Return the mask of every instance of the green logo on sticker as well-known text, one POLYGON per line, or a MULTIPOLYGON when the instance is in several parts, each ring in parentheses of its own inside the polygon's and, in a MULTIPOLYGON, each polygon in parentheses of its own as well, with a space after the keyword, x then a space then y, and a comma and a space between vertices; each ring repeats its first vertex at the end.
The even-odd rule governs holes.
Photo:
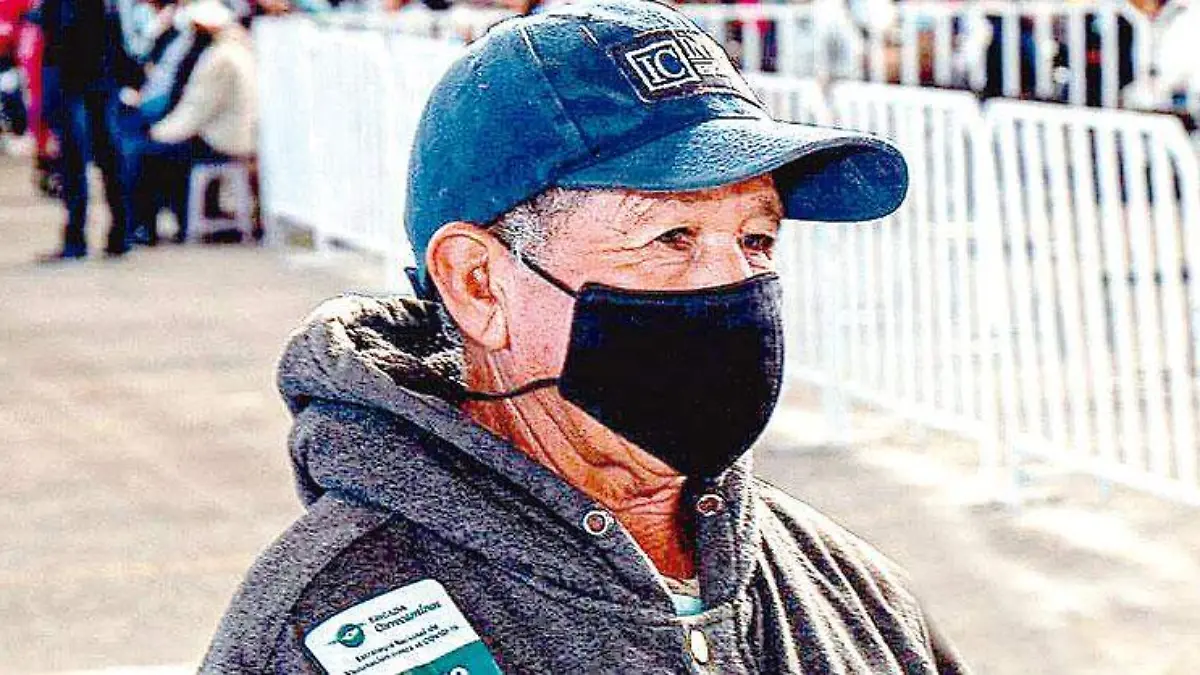
POLYGON ((362 628, 362 624, 347 624, 340 627, 334 639, 330 644, 336 643, 349 648, 356 648, 361 646, 365 641, 365 634, 362 628))

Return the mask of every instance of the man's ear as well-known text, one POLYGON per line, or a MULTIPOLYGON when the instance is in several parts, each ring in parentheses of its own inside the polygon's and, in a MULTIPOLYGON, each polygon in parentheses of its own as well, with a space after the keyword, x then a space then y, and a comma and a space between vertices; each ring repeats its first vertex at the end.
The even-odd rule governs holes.
POLYGON ((490 351, 502 349, 508 346, 508 333, 503 291, 497 282, 497 273, 509 263, 507 249, 494 237, 479 226, 463 222, 451 222, 442 226, 432 237, 426 251, 426 263, 429 276, 436 287, 446 308, 466 339, 476 343, 490 351))

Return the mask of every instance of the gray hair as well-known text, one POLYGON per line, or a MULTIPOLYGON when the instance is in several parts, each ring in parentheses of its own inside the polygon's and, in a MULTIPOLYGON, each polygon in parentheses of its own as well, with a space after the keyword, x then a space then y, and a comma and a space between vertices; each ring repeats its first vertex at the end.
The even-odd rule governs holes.
MULTIPOLYGON (((556 233, 565 216, 585 206, 592 191, 552 187, 506 212, 484 227, 517 255, 535 262, 539 262, 547 244, 556 233)), ((435 310, 439 316, 442 333, 450 342, 461 349, 462 337, 457 326, 442 303, 436 303, 435 310)))
MULTIPOLYGON (((553 187, 512 208, 485 227, 517 255, 538 262, 551 238, 555 235, 565 216, 586 205, 591 192, 584 190, 553 187)), ((456 373, 461 373, 463 366, 462 357, 463 337, 459 329, 443 303, 438 303, 433 307, 438 317, 441 335, 452 346, 451 367, 456 373)), ((460 374, 452 378, 457 380, 461 378, 460 374)))
POLYGON ((565 216, 585 206, 590 194, 587 190, 553 187, 514 207, 491 223, 487 228, 517 255, 526 257, 536 262, 540 260, 548 243, 556 233, 565 216))

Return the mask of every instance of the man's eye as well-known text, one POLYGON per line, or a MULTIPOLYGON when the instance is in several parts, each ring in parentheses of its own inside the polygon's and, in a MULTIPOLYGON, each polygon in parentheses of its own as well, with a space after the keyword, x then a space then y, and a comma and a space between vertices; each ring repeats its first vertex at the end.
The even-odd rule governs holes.
POLYGON ((681 227, 675 228, 663 233, 655 238, 655 242, 669 246, 673 248, 681 250, 685 249, 691 244, 694 237, 692 231, 688 228, 681 227))
POLYGON ((774 250, 776 239, 774 236, 767 234, 748 234, 743 237, 742 241, 745 249, 752 252, 770 254, 774 250))

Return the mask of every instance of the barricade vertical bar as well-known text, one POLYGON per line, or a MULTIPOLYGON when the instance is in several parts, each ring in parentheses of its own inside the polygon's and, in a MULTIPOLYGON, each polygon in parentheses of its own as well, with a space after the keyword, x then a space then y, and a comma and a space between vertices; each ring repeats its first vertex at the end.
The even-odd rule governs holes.
POLYGON ((899 109, 909 122, 909 158, 917 157, 917 164, 910 193, 913 217, 912 226, 916 249, 915 254, 916 290, 912 306, 920 322, 914 321, 914 327, 919 333, 919 344, 920 392, 916 400, 931 410, 935 409, 936 367, 932 275, 932 267, 936 264, 931 254, 933 243, 929 203, 931 169, 929 165, 931 149, 928 140, 927 120, 924 107, 907 101, 899 109))
POLYGON ((1034 273, 1035 292, 1033 298, 1037 312, 1035 336, 1039 346, 1039 355, 1044 388, 1040 397, 1048 425, 1049 437, 1057 449, 1067 446, 1064 410, 1064 389, 1059 357, 1060 343, 1057 317, 1055 312, 1056 298, 1054 279, 1052 271, 1052 243, 1046 211, 1047 205, 1043 169, 1045 162, 1040 132, 1047 133, 1044 124, 1028 123, 1024 127, 1024 155, 1025 187, 1029 194, 1028 220, 1032 246, 1031 256, 1034 273))
POLYGON ((784 295, 783 309, 785 332, 785 374, 787 382, 806 378, 809 364, 805 351, 807 339, 805 335, 806 327, 803 314, 806 304, 804 295, 806 291, 805 271, 801 262, 804 245, 802 227, 795 223, 785 222, 780 230, 776 248, 776 258, 784 295))
POLYGON ((887 391, 883 385, 882 366, 884 356, 881 352, 880 332, 881 327, 880 306, 880 286, 877 270, 881 257, 887 254, 882 253, 879 244, 880 223, 876 221, 862 226, 863 238, 863 258, 862 283, 865 290, 864 295, 863 321, 865 330, 862 346, 864 353, 864 373, 863 384, 874 391, 887 391))
POLYGON ((1095 166, 1093 159, 1093 144, 1089 127, 1075 123, 1071 128, 1071 159, 1075 205, 1075 216, 1078 223, 1079 270, 1085 317, 1085 338, 1091 382, 1090 390, 1095 404, 1095 437, 1098 457, 1105 461, 1115 463, 1117 426, 1114 414, 1112 363, 1109 350, 1108 326, 1103 308, 1104 292, 1101 286, 1103 264, 1100 255, 1099 237, 1101 225, 1096 213, 1095 166))
POLYGON ((1120 195, 1121 186, 1115 169, 1119 166, 1116 141, 1118 133, 1112 125, 1104 125, 1098 129, 1098 143, 1097 164, 1099 168, 1103 220, 1102 233, 1105 263, 1105 275, 1109 283, 1108 292, 1113 308, 1114 348, 1113 357, 1117 364, 1118 381, 1121 416, 1121 454, 1117 461, 1125 462, 1137 452, 1135 448, 1141 442, 1140 405, 1136 392, 1135 348, 1131 331, 1133 317, 1128 284, 1128 269, 1126 265, 1126 232, 1120 195))
MULTIPOLYGON (((951 289, 952 307, 958 312, 953 316, 959 352, 959 390, 951 393, 962 401, 962 413, 966 418, 983 420, 982 414, 988 396, 994 396, 994 392, 975 386, 984 380, 976 377, 975 346, 976 334, 981 345, 979 368, 991 368, 991 354, 986 345, 984 330, 991 331, 991 326, 985 323, 976 333, 974 318, 982 315, 984 308, 977 300, 977 288, 982 272, 979 231, 985 227, 995 229, 997 224, 985 222, 982 209, 970 209, 969 196, 981 199, 979 195, 973 195, 969 187, 972 175, 979 186, 993 185, 980 176, 978 163, 968 164, 968 144, 975 142, 991 148, 991 141, 985 141, 977 110, 970 117, 947 113, 950 169, 946 172, 951 185, 950 194, 953 198, 944 221, 949 229, 957 268, 957 289, 951 289)), ((995 211, 986 211, 989 217, 995 217, 995 211)), ((994 284, 1004 277, 992 277, 994 284)), ((985 427, 985 434, 995 432, 985 427)), ((981 153, 975 148, 972 157, 981 153)))
MULTIPOLYGON (((1012 320, 1008 276, 1004 261, 1006 247, 999 198, 1000 181, 996 160, 1014 148, 1006 146, 994 123, 986 124, 977 115, 969 126, 973 148, 971 169, 979 185, 991 189, 976 188, 972 194, 975 200, 972 222, 977 248, 976 276, 973 299, 978 310, 978 331, 981 340, 980 409, 984 438, 981 444, 980 472, 997 475, 1005 464, 1015 465, 1012 454, 1003 451, 1019 433, 1018 393, 1013 349, 1012 320)), ((1015 502, 1015 490, 1008 497, 1015 502)))
POLYGON ((1118 17, 1115 11, 1109 6, 1097 8, 1097 17, 1100 24, 1100 35, 1101 55, 1100 80, 1101 106, 1113 109, 1119 105, 1119 66, 1120 50, 1118 17))
POLYGON ((741 23, 742 33, 742 53, 744 70, 748 72, 764 72, 764 43, 760 29, 763 24, 774 23, 766 19, 756 19, 748 17, 741 23))
POLYGON ((1020 65, 1021 56, 1020 49, 1020 15, 1009 7, 1001 14, 1002 36, 1001 56, 1002 60, 1002 90, 1005 96, 1012 98, 1019 98, 1022 88, 1020 65))
MULTIPOLYGON (((999 37, 992 32, 991 27, 982 11, 973 4, 968 6, 964 20, 972 22, 972 32, 981 34, 985 30, 992 35, 985 41, 981 38, 977 39, 983 47, 994 42, 999 37)), ((973 59, 968 79, 968 87, 975 92, 982 91, 988 84, 987 59, 982 56, 973 59)))
POLYGON ((845 307, 841 324, 845 326, 847 350, 844 360, 846 367, 846 381, 852 384, 860 384, 864 381, 861 346, 862 312, 859 304, 862 291, 863 269, 866 263, 861 257, 860 237, 861 229, 850 225, 837 225, 840 232, 843 261, 842 269, 844 290, 845 307))
POLYGON ((955 128, 953 116, 944 111, 932 107, 927 111, 930 118, 928 145, 931 162, 930 168, 932 195, 932 208, 929 216, 933 224, 930 234, 932 253, 931 260, 935 269, 930 296, 932 305, 936 310, 936 342, 932 349, 938 369, 935 390, 931 392, 935 408, 945 407, 957 414, 965 413, 966 401, 955 390, 955 382, 964 382, 966 347, 955 340, 952 330, 954 292, 950 271, 952 264, 962 265, 965 261, 952 259, 952 249, 948 244, 956 229, 950 218, 950 204, 953 185, 947 165, 948 141, 947 129, 953 132, 955 128))
MULTIPOLYGON (((1136 11, 1127 17, 1131 22, 1134 30, 1132 51, 1134 82, 1143 82, 1150 78, 1153 66, 1153 56, 1155 29, 1151 21, 1141 13, 1136 11)), ((1189 108, 1194 114, 1199 113, 1194 105, 1189 108)))
POLYGON ((820 331, 819 303, 820 299, 821 270, 819 266, 820 257, 817 250, 816 227, 806 224, 794 229, 802 236, 796 237, 801 243, 797 250, 801 253, 797 278, 802 280, 802 291, 804 298, 804 313, 805 347, 806 363, 826 377, 831 377, 821 356, 825 348, 824 339, 820 331))
POLYGON ((888 80, 886 47, 883 33, 873 29, 868 35, 868 57, 869 77, 872 82, 882 83, 888 80))
POLYGON ((814 225, 815 249, 820 269, 820 281, 817 285, 821 318, 820 328, 822 339, 821 368, 828 375, 823 392, 823 405, 833 444, 842 444, 847 438, 846 402, 843 390, 843 372, 839 324, 841 311, 839 293, 841 278, 840 251, 837 228, 834 224, 814 225))
POLYGON ((1165 344, 1165 362, 1169 388, 1171 430, 1169 436, 1171 447, 1151 447, 1152 456, 1151 469, 1157 475, 1170 480, 1177 463, 1171 457, 1196 451, 1193 446, 1184 444, 1185 439, 1192 435, 1191 375, 1188 371, 1185 338, 1188 334, 1181 283, 1187 261, 1180 245, 1179 228, 1180 223, 1175 194, 1175 174, 1171 169, 1166 146, 1168 134, 1151 133, 1150 155, 1155 241, 1157 248, 1157 269, 1161 277, 1162 334, 1165 344))
POLYGON ((1147 431, 1146 445, 1140 449, 1135 466, 1146 467, 1153 458, 1148 455, 1166 443, 1167 427, 1165 416, 1159 341, 1160 333, 1155 286, 1155 267, 1148 240, 1153 234, 1147 193, 1145 139, 1140 130, 1126 128, 1121 130, 1122 136, 1124 180, 1128 200, 1126 216, 1126 225, 1132 256, 1130 268, 1133 279, 1138 344, 1137 353, 1140 358, 1139 384, 1145 398, 1147 431))
POLYGON ((935 19, 934 66, 934 80, 937 85, 944 87, 952 85, 953 42, 954 38, 953 31, 953 25, 951 16, 945 13, 939 13, 935 19))
MULTIPOLYGON (((322 180, 324 171, 329 165, 323 167, 314 161, 310 166, 306 167, 315 177, 311 187, 310 203, 314 246, 316 252, 324 254, 329 252, 331 239, 329 233, 333 225, 327 211, 331 206, 331 200, 324 197, 329 181, 322 180)), ((328 69, 332 67, 332 56, 328 54, 327 45, 331 34, 322 30, 313 33, 313 56, 312 67, 315 81, 329 81, 328 69)), ((331 138, 341 130, 334 124, 327 128, 324 133, 312 135, 311 140, 314 157, 340 158, 342 153, 333 154, 333 149, 337 147, 331 138)), ((324 112, 321 106, 328 101, 328 97, 318 97, 313 95, 313 119, 324 119, 324 112)), ((337 87, 345 78, 334 78, 330 87, 337 87)))
POLYGON ((1196 404, 1200 402, 1200 394, 1197 390, 1198 361, 1200 354, 1200 253, 1200 164, 1195 153, 1189 153, 1190 145, 1181 124, 1175 120, 1172 146, 1180 187, 1180 228, 1182 235, 1186 269, 1187 322, 1191 339, 1187 371, 1180 376, 1186 376, 1192 402, 1188 409, 1187 423, 1179 439, 1178 475, 1181 482, 1189 487, 1194 500, 1200 501, 1200 451, 1197 447, 1194 434, 1197 411, 1196 404))
POLYGON ((795 13, 781 13, 776 22, 775 44, 777 73, 793 77, 799 75, 798 66, 797 48, 804 37, 799 29, 799 18, 795 13))
POLYGON ((1083 105, 1086 101, 1086 65, 1087 61, 1086 48, 1086 33, 1085 14, 1080 11, 1069 11, 1067 15, 1068 29, 1067 37, 1068 61, 1070 65, 1070 80, 1068 88, 1070 102, 1075 105, 1083 105))
POLYGON ((1007 342, 1017 339, 1017 348, 1013 350, 1012 375, 1020 384, 1019 408, 1015 408, 1009 435, 1010 439, 1018 437, 1040 417, 1040 410, 1036 417, 1030 407, 1040 400, 1036 367, 1033 320, 1031 314, 1033 292, 1027 267, 1030 245, 1025 225, 1024 199, 1026 195, 1022 187, 1018 165, 1021 150, 1015 128, 1016 120, 1005 119, 999 125, 1000 158, 1003 178, 1002 186, 1006 242, 1004 249, 1009 257, 1007 271, 1012 280, 1013 314, 1014 326, 1002 337, 1007 342))
POLYGON ((1047 46, 1054 44, 1052 29, 1052 15, 1042 11, 1036 11, 1033 16, 1034 22, 1034 42, 1035 46, 1034 63, 1034 89, 1038 96, 1045 99, 1051 99, 1054 94, 1054 83, 1052 77, 1052 54, 1048 54, 1047 46))
POLYGON ((1060 118, 1046 126, 1047 163, 1050 175, 1050 203, 1052 218, 1057 233, 1052 242, 1057 278, 1060 313, 1059 320, 1065 340, 1060 343, 1065 349, 1065 353, 1059 351, 1065 364, 1066 386, 1066 401, 1070 422, 1070 440, 1068 448, 1079 455, 1087 455, 1094 442, 1090 421, 1091 403, 1087 386, 1087 351, 1082 329, 1084 323, 1079 301, 1079 289, 1082 284, 1077 266, 1076 228, 1080 220, 1072 202, 1072 192, 1068 183, 1067 125, 1060 118))
MULTIPOLYGON (((899 315, 900 349, 900 368, 902 375, 902 395, 909 401, 918 401, 920 395, 916 370, 917 351, 916 336, 916 301, 914 254, 913 199, 906 200, 896 212, 896 229, 900 243, 898 247, 900 303, 899 315)), ((913 146, 910 140, 911 126, 901 110, 891 109, 896 142, 907 154, 913 146)), ((910 185, 910 194, 915 191, 910 185)))
POLYGON ((900 80, 901 84, 920 85, 920 80, 918 46, 919 41, 917 16, 914 11, 900 15, 901 25, 901 57, 900 80))

